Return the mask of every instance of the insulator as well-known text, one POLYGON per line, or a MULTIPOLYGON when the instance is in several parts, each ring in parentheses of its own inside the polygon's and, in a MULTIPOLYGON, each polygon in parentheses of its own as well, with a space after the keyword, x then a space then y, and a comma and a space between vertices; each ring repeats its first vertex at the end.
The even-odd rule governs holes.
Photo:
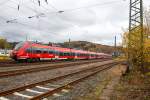
POLYGON ((18 5, 18 11, 20 9, 20 5, 18 5))
POLYGON ((46 0, 45 1, 48 5, 48 1, 46 0))
POLYGON ((40 0, 38 0, 39 5, 40 7, 40 0))

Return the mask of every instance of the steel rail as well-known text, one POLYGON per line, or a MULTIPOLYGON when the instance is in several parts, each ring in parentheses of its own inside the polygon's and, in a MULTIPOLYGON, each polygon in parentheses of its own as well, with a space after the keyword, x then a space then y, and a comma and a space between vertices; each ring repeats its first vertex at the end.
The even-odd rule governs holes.
MULTIPOLYGON (((0 61, 0 67, 11 67, 9 66, 14 67, 19 66, 17 67, 22 66, 35 65, 44 64, 42 63, 47 64, 53 64, 58 63, 71 62, 75 62, 82 61, 84 60, 71 60, 69 61, 65 60, 67 61, 61 60, 53 60, 51 61, 49 60, 37 62, 27 63, 24 62, 22 63, 15 62, 11 60, 9 61, 0 61)), ((90 61, 94 60, 98 60, 96 59, 90 59, 90 61)), ((86 61, 86 60, 85 59, 85 61, 86 61)))
MULTIPOLYGON (((87 64, 92 63, 99 62, 101 61, 99 60, 97 61, 92 61, 88 62, 90 61, 80 62, 74 62, 65 64, 55 65, 50 65, 52 66, 48 65, 43 67, 31 68, 26 69, 16 70, 8 71, 0 72, 0 78, 3 78, 12 76, 25 74, 34 72, 38 72, 42 71, 55 69, 68 67, 78 65, 87 64)), ((104 61, 105 61, 107 60, 103 60, 100 62, 104 61)))
POLYGON ((83 70, 80 70, 80 71, 67 74, 60 76, 58 76, 54 78, 39 82, 31 84, 24 86, 19 87, 12 89, 1 92, 0 91, 0 96, 5 96, 13 93, 16 92, 22 91, 29 88, 32 88, 38 85, 42 85, 55 81, 59 80, 63 78, 65 78, 69 76, 78 74, 89 70, 90 72, 91 69, 100 67, 112 64, 118 64, 121 62, 111 62, 113 63, 109 63, 101 65, 91 68, 87 68, 83 70))
POLYGON ((97 71, 94 72, 81 78, 75 80, 71 82, 69 82, 69 83, 59 87, 53 90, 49 90, 49 91, 42 94, 36 96, 30 99, 31 100, 42 100, 40 99, 45 98, 54 94, 54 93, 58 93, 59 92, 63 89, 66 89, 66 87, 75 85, 84 80, 92 76, 93 76, 98 73, 111 68, 115 65, 117 64, 115 63, 116 64, 108 65, 108 67, 106 67, 97 71))

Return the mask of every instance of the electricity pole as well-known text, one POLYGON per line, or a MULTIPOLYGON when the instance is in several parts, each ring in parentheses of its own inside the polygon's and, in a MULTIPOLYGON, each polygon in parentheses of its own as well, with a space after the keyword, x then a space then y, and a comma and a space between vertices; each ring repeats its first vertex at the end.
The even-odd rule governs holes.
POLYGON ((117 57, 117 48, 116 45, 117 47, 116 41, 117 43, 116 39, 116 35, 115 37, 114 44, 114 57, 117 57))
POLYGON ((28 35, 26 35, 26 41, 28 41, 28 35))
POLYGON ((132 49, 134 52, 134 49, 137 45, 136 41, 135 43, 135 38, 132 37, 135 37, 139 32, 140 34, 138 38, 138 39, 140 43, 140 53, 139 57, 140 56, 138 60, 140 63, 141 68, 143 68, 143 50, 144 42, 143 37, 144 39, 143 28, 143 0, 130 0, 130 5, 129 20, 129 36, 128 40, 129 38, 128 43, 128 61, 129 65, 128 69, 131 69, 133 65, 133 62, 137 60, 135 59, 133 59, 132 49))
POLYGON ((69 41, 68 39, 69 44, 68 42, 69 49, 71 49, 70 45, 71 46, 70 44, 71 40, 70 37, 70 33, 68 33, 69 41))
POLYGON ((71 50, 70 43, 71 41, 69 37, 69 47, 71 50))
POLYGON ((69 44, 70 54, 71 56, 71 43, 70 45, 71 40, 69 36, 69 44))

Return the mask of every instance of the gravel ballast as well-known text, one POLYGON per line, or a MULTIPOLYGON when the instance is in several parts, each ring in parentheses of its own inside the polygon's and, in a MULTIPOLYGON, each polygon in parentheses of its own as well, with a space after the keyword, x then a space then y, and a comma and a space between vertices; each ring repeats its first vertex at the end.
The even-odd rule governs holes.
POLYGON ((26 74, 22 75, 14 76, 6 78, 1 78, 0 81, 0 92, 6 90, 7 90, 18 87, 34 83, 49 79, 59 76, 69 73, 73 72, 78 71, 85 68, 93 67, 98 65, 105 64, 109 62, 114 62, 112 61, 103 61, 105 62, 100 62, 92 64, 86 64, 78 66, 77 65, 75 66, 63 68, 61 68, 50 70, 38 72, 26 74))
MULTIPOLYGON (((123 68, 118 65, 106 71, 101 72, 85 80, 74 86, 72 87, 74 88, 68 91, 70 92, 66 93, 57 93, 61 96, 56 96, 54 95, 47 98, 49 100, 101 100, 101 94, 102 96, 104 95, 108 96, 108 94, 103 94, 103 91, 111 81, 117 77, 118 77, 118 74, 115 74, 117 73, 121 73, 124 69, 125 68, 123 68), (98 95, 97 93, 92 96, 91 97, 92 92, 94 92, 97 87, 102 87, 97 89, 101 89, 103 90, 99 90, 98 95), (116 72, 116 69, 120 71, 116 72), (87 95, 91 94, 90 95, 90 96, 87 95)), ((120 75, 122 74, 119 74, 120 75)))

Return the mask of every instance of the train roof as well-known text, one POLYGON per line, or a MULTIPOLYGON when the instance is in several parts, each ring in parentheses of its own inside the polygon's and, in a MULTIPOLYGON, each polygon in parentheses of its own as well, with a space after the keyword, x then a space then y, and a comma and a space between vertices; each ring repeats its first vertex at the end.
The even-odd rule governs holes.
POLYGON ((103 53, 99 53, 88 51, 80 50, 69 48, 58 47, 54 46, 50 46, 38 43, 30 41, 25 41, 26 44, 31 45, 35 47, 40 48, 50 49, 62 52, 70 52, 70 51, 78 53, 91 54, 105 55, 110 55, 108 54, 103 53))

